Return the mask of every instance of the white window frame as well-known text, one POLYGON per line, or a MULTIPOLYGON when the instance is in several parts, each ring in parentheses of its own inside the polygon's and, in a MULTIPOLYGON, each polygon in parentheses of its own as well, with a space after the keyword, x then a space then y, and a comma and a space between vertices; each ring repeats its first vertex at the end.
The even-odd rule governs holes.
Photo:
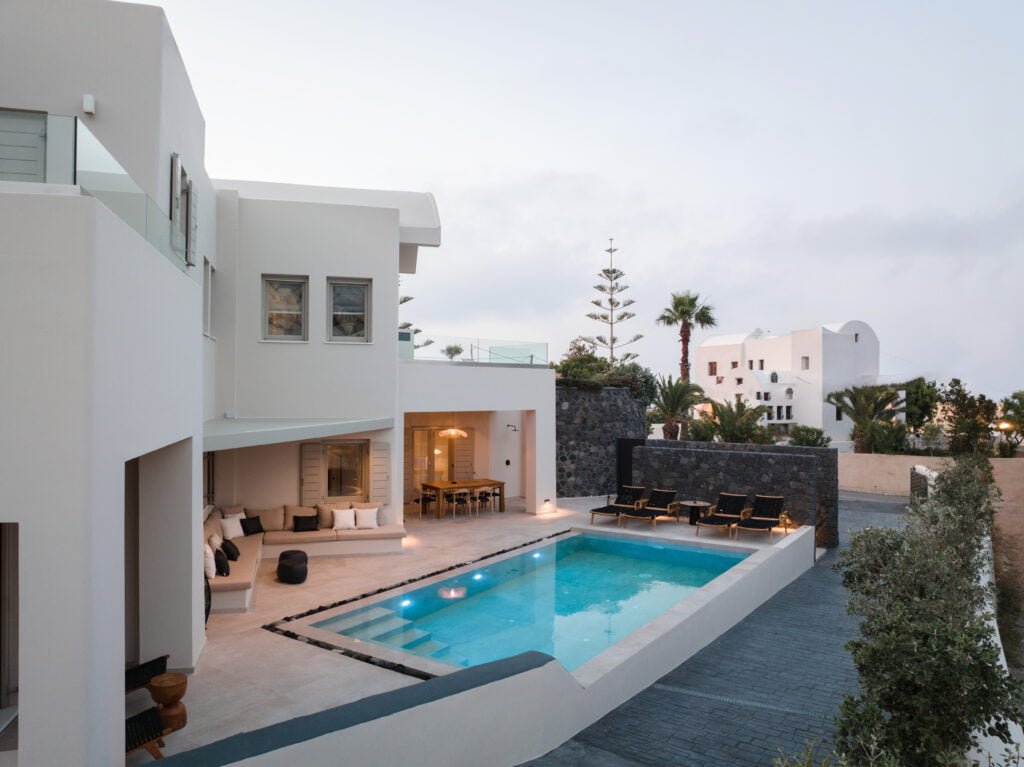
POLYGON ((276 343, 308 343, 309 327, 309 280, 308 275, 293 275, 263 274, 260 282, 261 296, 261 341, 276 343), (269 281, 290 282, 301 283, 304 287, 301 312, 302 318, 302 338, 295 336, 277 336, 269 334, 267 295, 267 285, 269 281))
POLYGON ((372 342, 372 303, 373 283, 372 279, 356 278, 328 277, 327 281, 326 302, 326 339, 328 343, 337 344, 368 344, 372 342), (334 298, 333 289, 335 285, 356 286, 365 288, 364 316, 364 333, 362 337, 334 336, 334 298))
POLYGON ((810 369, 810 356, 801 356, 801 370, 805 371, 810 369))

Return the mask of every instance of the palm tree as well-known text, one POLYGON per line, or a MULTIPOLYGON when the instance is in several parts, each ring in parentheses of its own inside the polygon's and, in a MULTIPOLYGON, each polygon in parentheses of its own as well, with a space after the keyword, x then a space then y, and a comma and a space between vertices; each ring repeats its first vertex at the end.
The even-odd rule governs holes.
POLYGON ((873 385, 871 386, 855 386, 829 393, 824 401, 839 409, 843 415, 850 419, 854 424, 851 434, 854 444, 854 453, 867 453, 869 446, 868 440, 871 424, 877 422, 891 422, 896 414, 904 410, 905 401, 897 389, 887 386, 873 385))
MULTIPOLYGON (((662 311, 656 322, 669 327, 678 325, 681 348, 680 371, 680 381, 690 382, 689 347, 693 328, 710 328, 717 324, 713 307, 709 304, 700 302, 699 294, 687 291, 682 293, 671 293, 671 305, 662 311)), ((685 429, 689 418, 684 414, 680 420, 681 427, 685 429)))
POLYGON ((668 440, 678 439, 680 431, 680 420, 686 417, 692 407, 704 401, 704 391, 700 386, 689 382, 676 381, 670 376, 666 379, 660 376, 657 382, 657 393, 653 404, 656 412, 663 420, 663 437, 668 440))
POLYGON ((767 407, 763 406, 751 407, 746 400, 740 400, 734 403, 728 401, 724 402, 711 401, 711 405, 718 438, 724 443, 747 443, 755 441, 758 433, 760 419, 767 411, 767 407))

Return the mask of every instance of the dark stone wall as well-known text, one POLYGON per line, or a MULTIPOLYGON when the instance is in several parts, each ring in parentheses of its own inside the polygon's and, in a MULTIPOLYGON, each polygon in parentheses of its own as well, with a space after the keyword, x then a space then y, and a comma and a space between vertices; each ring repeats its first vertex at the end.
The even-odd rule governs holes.
POLYGON ((838 459, 836 449, 761 445, 705 443, 648 439, 645 445, 633 449, 633 480, 637 484, 678 490, 680 496, 714 502, 719 492, 740 492, 749 494, 785 495, 785 508, 796 522, 816 525, 817 546, 838 546, 838 459))
POLYGON ((621 438, 645 438, 647 429, 644 407, 625 388, 604 388, 595 392, 569 387, 556 387, 556 448, 557 496, 564 497, 603 495, 614 492, 616 472, 616 439, 621 438))

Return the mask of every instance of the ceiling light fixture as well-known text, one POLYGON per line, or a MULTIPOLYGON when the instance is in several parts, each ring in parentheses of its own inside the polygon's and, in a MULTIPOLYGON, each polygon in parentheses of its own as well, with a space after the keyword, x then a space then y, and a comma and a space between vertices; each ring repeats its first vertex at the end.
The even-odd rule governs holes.
POLYGON ((441 438, 468 438, 468 433, 465 431, 455 427, 455 413, 452 414, 452 426, 439 431, 437 436, 441 438))

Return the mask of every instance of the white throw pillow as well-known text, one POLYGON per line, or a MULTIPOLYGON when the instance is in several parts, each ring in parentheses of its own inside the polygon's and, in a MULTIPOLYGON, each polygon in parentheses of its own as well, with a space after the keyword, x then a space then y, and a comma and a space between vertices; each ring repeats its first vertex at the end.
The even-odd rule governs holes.
POLYGON ((350 508, 344 509, 337 508, 333 510, 333 517, 334 521, 333 530, 346 530, 355 529, 356 525, 355 520, 355 510, 350 508))
POLYGON ((214 534, 209 537, 208 542, 209 546, 215 551, 221 548, 223 541, 222 535, 214 534))
POLYGON ((214 554, 213 550, 209 544, 204 544, 204 571, 207 578, 213 580, 216 576, 216 567, 214 554))
POLYGON ((373 529, 378 527, 377 517, 378 507, 363 509, 355 509, 356 519, 356 529, 373 529))
POLYGON ((229 540, 245 536, 241 524, 241 519, 244 518, 244 513, 239 515, 225 518, 220 521, 223 537, 229 540))

